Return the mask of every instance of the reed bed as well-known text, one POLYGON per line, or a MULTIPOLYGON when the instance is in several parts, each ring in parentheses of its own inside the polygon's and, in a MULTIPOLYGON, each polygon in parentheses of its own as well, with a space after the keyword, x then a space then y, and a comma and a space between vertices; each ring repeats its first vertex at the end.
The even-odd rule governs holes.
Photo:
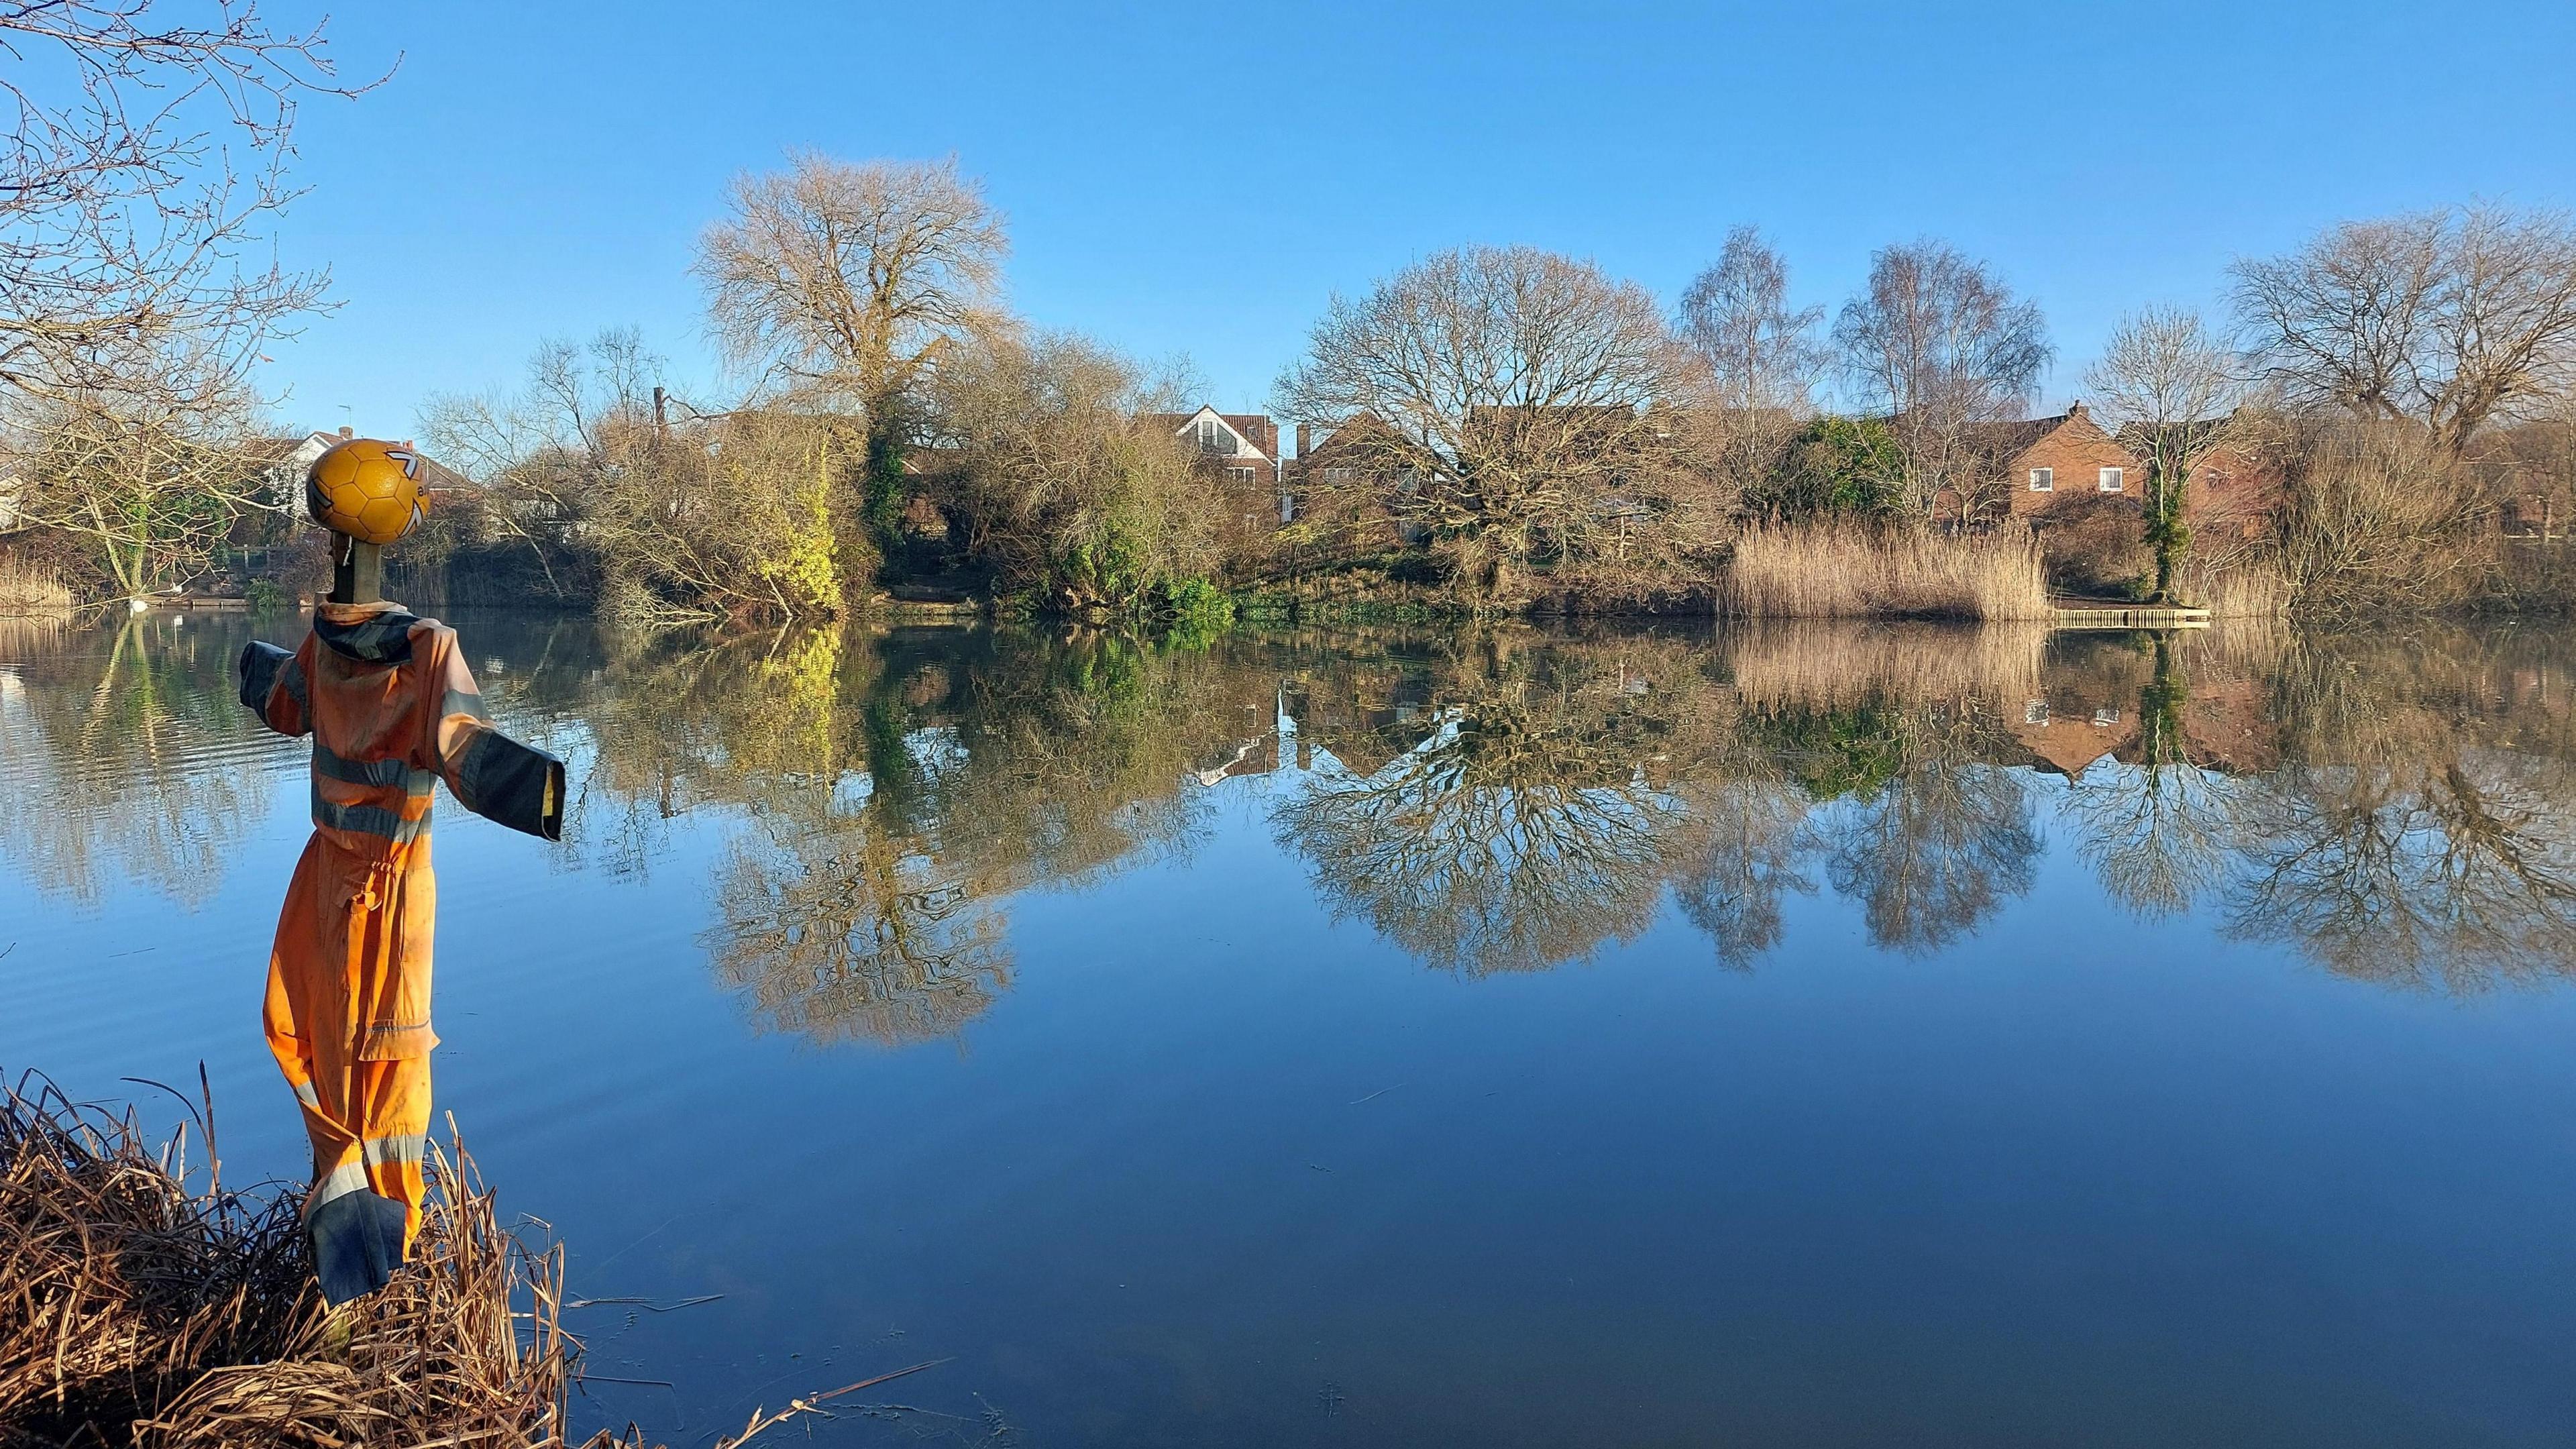
POLYGON ((75 604, 71 590, 59 575, 22 559, 0 555, 0 617, 49 617, 68 613, 75 604))
POLYGON ((270 1356, 317 1307, 294 1202, 228 1192, 211 1179, 201 1192, 187 1187, 186 1132, 152 1150, 132 1120, 77 1106, 32 1078, 8 1085, 0 1099, 0 1444, 129 1443, 131 1425, 173 1401, 208 1368, 270 1356))
POLYGON ((2284 619, 2289 615, 2292 596, 2288 580, 2276 565, 2263 558, 2220 565, 2187 565, 2180 592, 2185 600, 2208 608, 2217 619, 2284 619))
POLYGON ((1721 596, 1726 611, 1747 618, 1932 618, 1990 621, 2046 619, 2050 608, 2040 551, 2028 529, 2008 528, 1989 533, 1949 534, 1909 528, 1876 528, 1855 524, 1754 525, 1738 539, 1721 596))
MULTIPOLYGON (((578 1382, 579 1344, 562 1327, 564 1260, 560 1247, 532 1246, 502 1226, 491 1194, 460 1145, 431 1151, 429 1200, 413 1263, 378 1293, 332 1311, 315 1290, 296 1189, 272 1184, 243 1193, 223 1188, 212 1152, 211 1103, 194 1118, 194 1139, 207 1147, 204 1169, 188 1166, 189 1126, 156 1148, 133 1119, 73 1102, 40 1078, 0 1081, 0 1447, 19 1449, 340 1449, 344 1446, 567 1446, 569 1390, 578 1382)), ((900 1372, 762 1412, 716 1449, 734 1449, 758 1433, 900 1372)), ((584 1449, 644 1449, 632 1427, 623 1438, 599 1432, 584 1449)))
POLYGON ((1973 699, 2018 701, 2038 696, 2046 626, 2025 621, 1968 627, 1908 622, 1884 623, 1814 622, 1747 625, 1721 636, 1730 647, 1730 668, 1740 699, 1753 709, 1840 709, 1879 699, 1915 705, 1973 699))

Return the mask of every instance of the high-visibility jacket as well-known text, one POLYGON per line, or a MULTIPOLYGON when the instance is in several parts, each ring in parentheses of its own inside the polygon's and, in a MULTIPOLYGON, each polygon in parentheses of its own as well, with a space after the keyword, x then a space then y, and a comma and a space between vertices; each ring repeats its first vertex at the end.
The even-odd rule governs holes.
POLYGON ((550 841, 561 838, 563 763, 492 729, 453 630, 389 604, 318 605, 310 634, 294 653, 255 641, 240 656, 241 698, 271 728, 290 737, 311 733, 312 834, 289 886, 272 948, 264 1015, 266 1040, 301 1106, 316 1164, 304 1211, 324 1296, 335 1305, 381 1287, 407 1256, 422 1215, 424 1154, 430 1121, 431 952, 435 905, 429 830, 434 781, 443 780, 466 809, 550 841))

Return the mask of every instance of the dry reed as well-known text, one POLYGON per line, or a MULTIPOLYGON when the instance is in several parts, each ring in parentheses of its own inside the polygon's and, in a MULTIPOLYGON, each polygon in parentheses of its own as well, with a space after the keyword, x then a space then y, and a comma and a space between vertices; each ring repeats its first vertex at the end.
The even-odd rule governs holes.
POLYGON ((2284 619, 2290 611, 2291 593, 2289 582, 2276 564, 2266 557, 2232 559, 2222 563, 2194 561, 2185 565, 2180 593, 2184 600, 2209 609, 2214 617, 2225 619, 2284 619))
MULTIPOLYGON (((157 1149, 127 1116, 76 1103, 33 1077, 0 1082, 0 1446, 99 1449, 327 1449, 363 1445, 566 1446, 569 1390, 578 1380, 579 1345, 562 1327, 564 1260, 561 1248, 529 1245, 501 1225, 492 1196, 463 1150, 431 1149, 429 1197, 412 1264, 378 1293, 331 1311, 315 1289, 297 1191, 273 1185, 246 1193, 222 1188, 206 1126, 196 1132, 209 1146, 204 1186, 191 1186, 187 1127, 157 1149)), ((726 1449, 843 1395, 930 1365, 920 1365, 755 1414, 743 1433, 717 1442, 726 1449)), ((597 1433, 585 1449, 642 1449, 632 1427, 624 1438, 597 1433)))
POLYGON ((186 1131, 155 1152, 132 1120, 75 1105, 46 1083, 24 1079, 0 1086, 0 1444, 125 1443, 127 1426, 172 1400, 209 1367, 266 1356, 318 1308, 294 1203, 228 1192, 211 1179, 202 1192, 187 1187, 186 1131))
POLYGON ((1856 524, 1754 525, 1737 542, 1721 597, 1728 613, 1751 618, 1942 618, 1990 621, 2044 619, 2050 615, 2045 576, 2037 543, 2026 529, 2008 528, 1989 533, 1949 534, 1899 527, 1877 528, 1856 524))
POLYGON ((0 554, 0 617, 21 616, 52 616, 69 612, 74 602, 71 591, 59 574, 21 559, 0 554))

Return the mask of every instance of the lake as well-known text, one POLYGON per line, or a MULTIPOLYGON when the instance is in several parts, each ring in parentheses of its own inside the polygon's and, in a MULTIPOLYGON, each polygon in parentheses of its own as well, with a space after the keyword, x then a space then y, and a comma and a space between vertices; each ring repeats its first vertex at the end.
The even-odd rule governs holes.
MULTIPOLYGON (((499 724, 571 762, 567 839, 553 847, 438 804, 437 1094, 510 1211, 542 1217, 568 1245, 574 1293, 644 1301, 575 1310, 596 1375, 583 1416, 694 1445, 789 1397, 935 1358, 812 1434, 824 1444, 1221 1445, 2566 1445, 2576 1421, 2576 630, 2422 625, 2336 639, 2247 627, 2168 638, 1883 627, 1253 631, 1185 649, 1052 629, 906 628, 728 638, 626 635, 579 619, 452 615, 499 724)), ((155 614, 82 630, 0 627, 0 1063, 175 1121, 174 1087, 210 1071, 228 1180, 303 1174, 304 1137, 258 1031, 266 948, 307 825, 306 746, 260 732, 234 699, 230 663, 248 636, 296 643, 300 619, 155 614)))

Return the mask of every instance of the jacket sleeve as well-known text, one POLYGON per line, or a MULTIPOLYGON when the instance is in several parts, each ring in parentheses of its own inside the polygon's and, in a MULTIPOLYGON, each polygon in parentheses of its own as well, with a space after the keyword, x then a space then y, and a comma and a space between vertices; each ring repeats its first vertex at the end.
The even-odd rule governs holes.
POLYGON ((238 660, 241 702, 274 731, 292 737, 309 733, 312 727, 306 671, 300 655, 255 639, 246 645, 238 660))
POLYGON ((560 758, 506 736, 491 725, 474 680, 449 634, 438 651, 440 668, 433 674, 431 687, 440 696, 432 703, 431 750, 437 770, 459 802, 473 812, 506 827, 553 841, 561 840, 566 768, 560 758))

